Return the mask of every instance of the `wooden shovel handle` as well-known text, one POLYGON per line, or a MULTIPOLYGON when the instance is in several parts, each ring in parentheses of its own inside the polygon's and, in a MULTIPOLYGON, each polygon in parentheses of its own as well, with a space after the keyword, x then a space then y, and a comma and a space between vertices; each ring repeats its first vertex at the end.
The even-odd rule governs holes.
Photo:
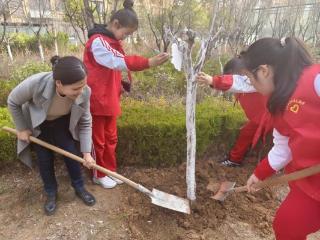
MULTIPOLYGON (((254 187, 260 189, 258 188, 262 188, 283 184, 292 181, 311 176, 315 174, 320 173, 320 164, 313 166, 297 171, 277 177, 269 178, 267 180, 261 181, 255 184, 254 187)), ((246 186, 243 186, 235 188, 234 187, 233 191, 238 192, 242 192, 247 191, 247 187, 246 186)))
MULTIPOLYGON (((29 140, 32 142, 40 145, 53 151, 72 159, 81 163, 84 163, 85 161, 84 159, 78 156, 66 151, 48 143, 30 135, 29 140)), ((100 171, 106 174, 114 177, 121 180, 132 187, 140 191, 142 186, 132 181, 117 173, 111 171, 100 166, 96 164, 95 163, 92 167, 95 169, 100 171)), ((2 127, 3 130, 11 133, 17 135, 17 130, 12 128, 6 127, 2 127)))

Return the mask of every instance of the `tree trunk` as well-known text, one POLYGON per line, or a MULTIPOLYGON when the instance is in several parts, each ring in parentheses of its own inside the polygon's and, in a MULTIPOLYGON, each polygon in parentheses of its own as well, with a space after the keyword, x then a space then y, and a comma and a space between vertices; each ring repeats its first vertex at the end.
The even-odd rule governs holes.
POLYGON ((39 39, 38 41, 38 45, 41 61, 44 62, 45 61, 44 56, 43 48, 41 43, 39 39))
POLYGON ((54 30, 54 39, 55 53, 57 55, 59 55, 59 52, 57 38, 57 33, 55 27, 54 30))
POLYGON ((92 11, 90 7, 89 2, 88 0, 83 0, 84 4, 84 6, 85 10, 84 8, 85 19, 87 27, 88 30, 93 28, 94 26, 94 17, 92 11))
POLYGON ((2 44, 5 38, 6 34, 6 26, 7 24, 6 20, 6 16, 4 12, 3 15, 3 28, 2 35, 0 41, 0 46, 2 44))
POLYGON ((184 52, 185 67, 186 71, 187 83, 186 109, 186 118, 187 140, 187 163, 186 172, 187 192, 187 196, 189 200, 194 201, 196 200, 196 182, 195 175, 196 141, 195 114, 196 102, 196 92, 197 86, 193 69, 192 64, 191 48, 189 46, 184 52))
POLYGON ((13 61, 13 57, 10 44, 8 42, 7 45, 7 49, 8 55, 11 61, 12 63, 13 61))

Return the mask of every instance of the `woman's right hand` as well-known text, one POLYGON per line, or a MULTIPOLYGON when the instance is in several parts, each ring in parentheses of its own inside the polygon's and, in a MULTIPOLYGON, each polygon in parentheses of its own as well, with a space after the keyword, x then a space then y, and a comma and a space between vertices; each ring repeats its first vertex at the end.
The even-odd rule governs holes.
POLYGON ((154 67, 162 64, 168 60, 169 58, 169 54, 167 53, 161 53, 153 57, 149 58, 149 65, 150 67, 154 67))
POLYGON ((18 131, 17 132, 17 138, 20 140, 25 141, 29 143, 30 142, 29 138, 32 134, 31 130, 27 129, 26 130, 18 131))

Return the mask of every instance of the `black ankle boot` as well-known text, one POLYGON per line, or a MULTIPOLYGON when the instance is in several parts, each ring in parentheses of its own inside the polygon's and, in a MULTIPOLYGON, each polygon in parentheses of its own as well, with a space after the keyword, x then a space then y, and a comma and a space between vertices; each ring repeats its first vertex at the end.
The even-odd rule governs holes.
POLYGON ((75 192, 78 197, 87 205, 89 206, 93 206, 96 202, 96 201, 93 195, 91 194, 83 188, 79 189, 76 189, 75 192))
POLYGON ((54 196, 47 196, 46 203, 45 201, 44 208, 45 212, 47 216, 53 215, 56 209, 56 195, 52 195, 54 196))

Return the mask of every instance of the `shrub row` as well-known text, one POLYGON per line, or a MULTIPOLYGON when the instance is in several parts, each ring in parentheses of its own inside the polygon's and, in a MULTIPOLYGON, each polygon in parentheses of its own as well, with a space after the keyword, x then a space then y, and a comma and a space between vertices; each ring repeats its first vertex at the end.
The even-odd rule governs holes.
MULTIPOLYGON (((38 52, 38 40, 36 36, 34 34, 32 35, 24 33, 20 32, 22 33, 17 33, 11 34, 10 39, 11 37, 10 43, 11 49, 13 53, 16 53, 29 51, 34 52, 38 52)), ((45 49, 50 49, 54 48, 54 36, 50 34, 41 34, 39 38, 42 45, 45 49)), ((69 41, 69 39, 68 34, 62 32, 58 32, 56 37, 58 45, 61 46, 67 46, 69 41)), ((5 47, 4 44, 3 42, 2 48, 4 51, 5 47)))
POLYGON ((5 107, 7 104, 7 98, 12 89, 19 83, 28 77, 32 75, 40 72, 49 71, 51 70, 51 68, 48 64, 44 63, 37 63, 29 62, 22 66, 20 66, 14 69, 9 79, 0 79, 0 107, 5 107))
MULTIPOLYGON (((0 130, 0 163, 5 163, 13 160, 16 159, 16 141, 14 136, 13 135, 2 130, 0 130)), ((7 108, 0 108, 0 129, 4 126, 13 127, 12 120, 7 108)))
MULTIPOLYGON (((162 98, 147 103, 130 99, 126 99, 122 102, 123 108, 123 115, 119 118, 118 125, 119 142, 117 150, 118 160, 120 164, 129 165, 163 166, 171 166, 186 160, 186 139, 185 116, 185 109, 183 105, 179 104, 171 104, 167 102, 162 98)), ((197 153, 199 157, 204 153, 208 146, 217 145, 223 143, 232 144, 237 134, 237 130, 244 120, 244 116, 239 108, 234 108, 230 102, 220 99, 209 99, 197 105, 196 119, 197 141, 197 153)), ((7 162, 16 159, 15 148, 15 141, 13 136, 0 130, 0 162, 7 162)), ((12 126, 12 122, 10 117, 6 108, 0 108, 0 126, 12 126)))
MULTIPOLYGON (((128 99, 123 102, 123 114, 119 120, 118 125, 119 142, 117 152, 119 162, 128 165, 168 166, 178 164, 186 159, 186 137, 185 114, 185 107, 179 104, 173 105, 167 102, 162 98, 149 103, 136 101, 128 99)), ((218 98, 213 99, 208 99, 197 105, 196 116, 197 152, 199 157, 204 153, 208 146, 217 145, 221 144, 230 146, 234 141, 237 135, 239 127, 246 120, 240 108, 234 107, 231 102, 218 98)))

